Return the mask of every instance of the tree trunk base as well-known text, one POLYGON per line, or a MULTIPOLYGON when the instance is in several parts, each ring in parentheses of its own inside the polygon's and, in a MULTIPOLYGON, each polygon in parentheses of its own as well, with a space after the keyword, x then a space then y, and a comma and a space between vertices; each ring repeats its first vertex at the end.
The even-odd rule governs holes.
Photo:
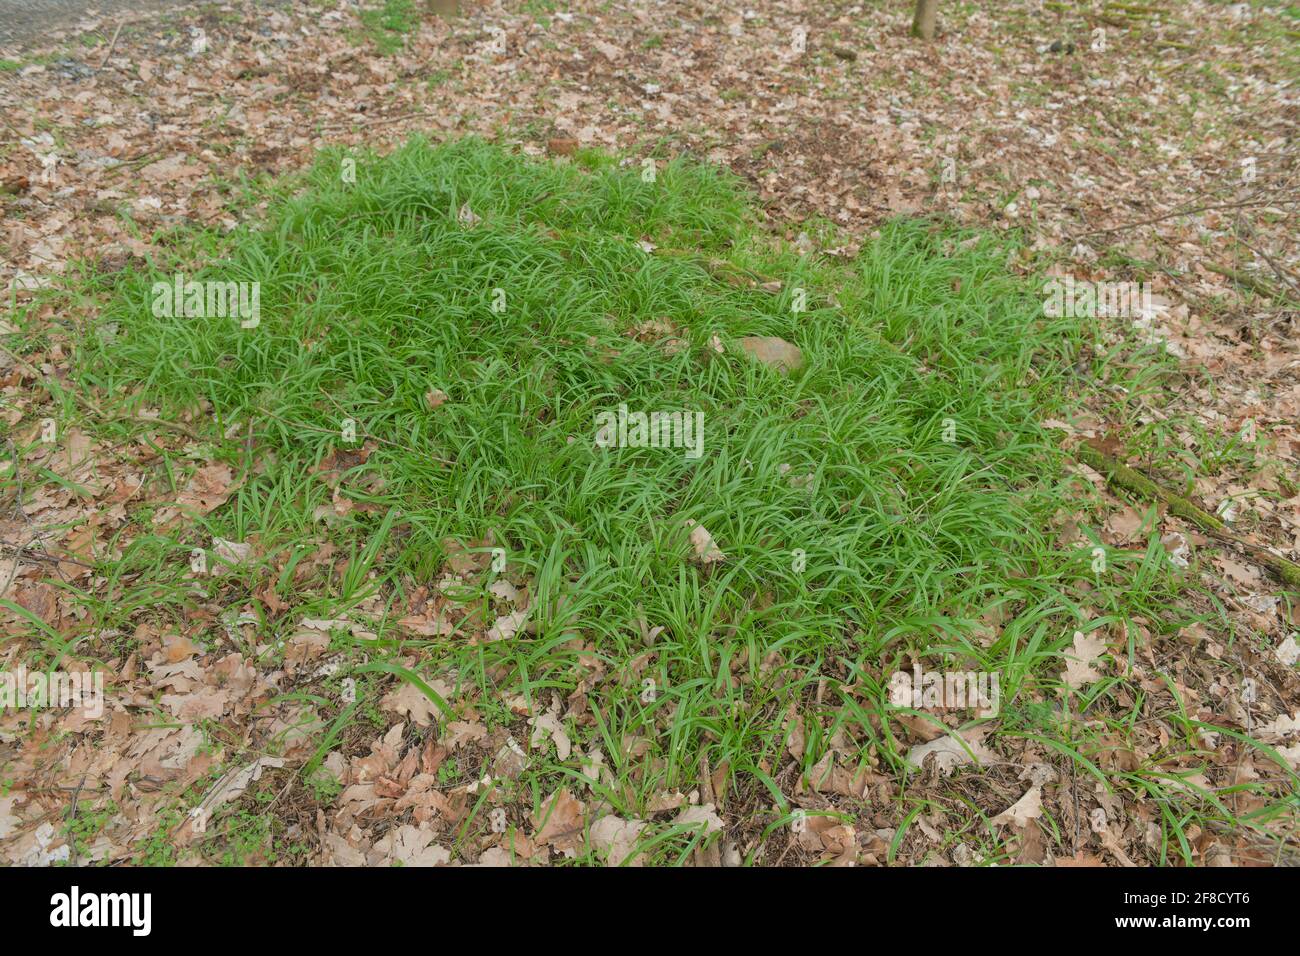
POLYGON ((912 36, 928 41, 932 40, 935 34, 938 0, 917 0, 911 31, 912 36))

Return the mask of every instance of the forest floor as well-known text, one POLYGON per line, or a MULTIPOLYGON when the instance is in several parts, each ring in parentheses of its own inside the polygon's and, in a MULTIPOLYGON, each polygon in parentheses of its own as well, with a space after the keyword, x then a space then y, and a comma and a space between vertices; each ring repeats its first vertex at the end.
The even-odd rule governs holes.
MULTIPOLYGON (((1296 7, 1277 4, 943 3, 935 42, 913 40, 900 3, 488 3, 447 21, 393 0, 359 6, 332 2, 203 4, 127 20, 87 19, 38 48, 0 49, 0 196, 8 312, 0 317, 0 412, 8 459, 0 476, 0 656, 5 672, 59 667, 107 674, 103 715, 72 707, 0 714, 0 859, 14 863, 444 863, 649 862, 839 864, 1267 865, 1299 857, 1300 678, 1295 598, 1259 554, 1300 561, 1300 264, 1296 7), (683 169, 682 160, 728 168, 752 190, 771 249, 727 269, 817 260, 808 283, 853 296, 909 313, 911 291, 891 285, 890 263, 905 262, 956 302, 984 288, 990 261, 963 258, 966 236, 1006 240, 999 268, 1037 296, 1045 279, 1148 284, 1148 305, 1080 320, 1062 415, 1038 422, 1063 449, 1059 511, 1038 531, 1060 554, 1079 551, 1084 575, 1033 567, 1023 591, 975 609, 931 601, 948 659, 992 661, 1017 691, 1014 720, 933 708, 891 713, 882 698, 886 650, 903 670, 926 654, 913 635, 850 633, 880 660, 809 644, 758 648, 768 596, 758 585, 716 623, 737 652, 686 661, 685 614, 611 621, 638 642, 624 657, 583 629, 553 644, 555 567, 536 550, 495 578, 494 538, 442 542, 439 566, 386 566, 376 502, 407 474, 382 454, 363 489, 340 482, 385 443, 321 454, 329 491, 312 532, 286 544, 262 490, 289 447, 201 402, 175 414, 187 383, 162 347, 133 379, 112 368, 111 343, 88 362, 128 283, 195 244, 282 215, 282 189, 329 147, 382 156, 415 133, 440 143, 475 135, 511 153, 574 169, 683 169), (1088 441, 1226 520, 1241 545, 1213 536, 1155 502, 1122 494, 1068 453, 1088 441), (929 222, 954 271, 924 271, 899 217, 929 222), (681 692, 629 731, 645 672, 681 692), (237 570, 180 583, 196 547, 237 570), (704 700, 735 691, 745 713, 708 711, 704 700), (457 608, 448 584, 477 589, 478 612, 457 608)), ((925 373, 952 357, 983 366, 960 321, 928 325, 881 333, 925 373)), ((687 185, 663 230, 721 230, 731 197, 687 185)), ((990 380, 979 382, 995 474, 1011 476, 1019 435, 990 380)), ((627 334, 679 362, 711 347, 669 324, 627 334)), ((824 341, 812 330, 800 343, 814 367, 834 368, 868 340, 824 341)), ((750 528, 719 515, 706 522, 732 566, 750 528)), ((707 594, 714 562, 696 538, 681 572, 707 594)), ((743 369, 705 367, 712 387, 758 387, 743 369)), ((809 392, 832 403, 850 375, 809 392)), ((495 151, 445 161, 493 166, 495 151)), ((488 198, 467 213, 494 228, 488 198)))

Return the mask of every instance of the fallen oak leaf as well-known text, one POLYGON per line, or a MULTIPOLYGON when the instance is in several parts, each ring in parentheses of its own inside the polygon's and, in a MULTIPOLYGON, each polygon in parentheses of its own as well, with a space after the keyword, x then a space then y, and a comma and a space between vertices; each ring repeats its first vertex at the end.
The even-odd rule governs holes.
POLYGON ((1274 648, 1274 656, 1285 666, 1290 667, 1300 661, 1300 644, 1296 641, 1300 635, 1292 634, 1287 637, 1274 648))
POLYGON ((1017 802, 992 819, 992 824, 1010 824, 1022 828, 1028 825, 1030 821, 1041 816, 1043 810, 1041 788, 1033 785, 1017 802))
POLYGON ((1081 631, 1075 631, 1073 641, 1074 654, 1064 654, 1066 661, 1066 668, 1063 677, 1069 688, 1077 690, 1100 679, 1102 675, 1094 669, 1093 664, 1106 650, 1104 643, 1099 634, 1086 635, 1081 631))
POLYGON ((1080 850, 1072 857, 1059 857, 1055 859, 1055 865, 1059 867, 1104 867, 1105 863, 1101 858, 1093 854, 1080 850))
MULTIPOLYGON (((403 681, 381 700, 380 709, 400 715, 407 714, 418 726, 427 727, 433 723, 437 703, 419 688, 410 682, 403 681)), ((435 680, 430 683, 430 688, 439 696, 444 698, 451 694, 451 689, 441 682, 435 680)))
POLYGON ((548 736, 554 741, 557 754, 560 760, 567 760, 571 752, 571 741, 557 717, 552 713, 544 713, 527 721, 534 729, 530 739, 530 749, 537 749, 548 736))
POLYGON ((567 788, 561 788, 550 799, 543 810, 534 814, 534 822, 539 828, 533 841, 540 845, 549 845, 560 851, 576 850, 582 840, 584 805, 571 795, 567 788))
POLYGON ((913 746, 904 759, 910 765, 918 769, 923 768, 927 756, 934 755, 936 766, 941 776, 946 776, 959 767, 973 763, 979 764, 988 761, 996 761, 997 755, 983 745, 980 732, 968 732, 970 737, 963 733, 948 735, 932 741, 913 746))
POLYGON ((724 823, 716 811, 714 804, 706 804, 689 806, 676 816, 672 821, 673 825, 702 826, 706 836, 724 830, 724 823))
POLYGON ((177 505, 201 515, 206 515, 224 503, 234 489, 232 470, 222 463, 213 462, 196 470, 185 488, 177 497, 177 505))
POLYGON ((483 724, 477 721, 453 721, 448 724, 447 731, 448 735, 443 741, 449 750, 453 751, 469 742, 486 739, 487 735, 487 729, 483 724))
POLYGON ((194 820, 203 820, 203 828, 220 807, 241 797, 250 785, 259 780, 265 768, 281 768, 286 762, 281 758, 264 756, 241 768, 233 768, 217 780, 195 808, 178 833, 178 841, 187 842, 201 830, 194 829, 194 820))
POLYGON ((233 568, 247 563, 253 556, 253 544, 226 540, 213 536, 211 548, 217 561, 217 565, 209 570, 215 575, 221 575, 227 573, 233 568))
POLYGON ((428 830, 408 824, 389 831, 385 836, 374 844, 375 855, 368 858, 370 865, 399 863, 404 866, 427 867, 445 865, 451 860, 450 850, 433 844, 434 835, 428 830))
POLYGON ((416 674, 404 667, 385 661, 375 661, 355 668, 352 672, 357 674, 379 672, 392 674, 413 685, 438 707, 449 720, 457 715, 442 695, 416 674))
POLYGON ((625 820, 612 814, 601 818, 592 825, 589 836, 591 845, 601 854, 608 866, 615 867, 623 865, 626 860, 628 866, 637 867, 643 866, 642 854, 632 855, 646 823, 639 820, 625 820))
POLYGON ((486 639, 491 642, 509 639, 514 637, 527 619, 529 610, 520 610, 498 617, 486 634, 486 639))

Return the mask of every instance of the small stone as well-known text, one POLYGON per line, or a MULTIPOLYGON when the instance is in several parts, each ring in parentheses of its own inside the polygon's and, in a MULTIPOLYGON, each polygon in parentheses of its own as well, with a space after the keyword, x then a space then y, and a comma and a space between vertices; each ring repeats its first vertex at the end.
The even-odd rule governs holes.
POLYGON ((802 351, 796 346, 778 337, 770 336, 749 336, 740 339, 740 345, 743 350, 764 364, 783 372, 796 370, 803 365, 802 351))

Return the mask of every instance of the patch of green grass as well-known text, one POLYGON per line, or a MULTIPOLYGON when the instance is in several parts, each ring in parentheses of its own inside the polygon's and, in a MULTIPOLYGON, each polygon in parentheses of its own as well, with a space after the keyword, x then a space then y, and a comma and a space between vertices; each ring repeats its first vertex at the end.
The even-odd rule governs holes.
POLYGON ((380 51, 387 56, 396 53, 405 47, 406 36, 418 27, 420 19, 415 0, 384 0, 381 6, 361 11, 359 15, 368 36, 380 51))
MULTIPOLYGON (((1036 508, 1056 504, 1035 479, 1050 449, 1035 419, 1052 397, 1050 355, 1060 356, 1073 331, 1048 327, 998 274, 996 252, 986 249, 945 258, 937 236, 916 225, 894 226, 849 270, 771 248, 754 233, 735 189, 709 171, 673 163, 647 184, 634 172, 535 166, 479 143, 434 150, 418 143, 385 160, 363 160, 355 188, 341 183, 331 162, 314 171, 309 199, 290 203, 272 230, 242 235, 223 264, 195 275, 261 282, 263 322, 251 333, 233 322, 156 319, 149 314, 148 275, 126 290, 105 316, 121 330, 111 349, 88 341, 88 381, 106 389, 140 387, 175 408, 207 400, 222 424, 254 418, 281 455, 274 469, 248 485, 236 510, 241 531, 282 525, 315 499, 306 473, 332 447, 345 417, 385 444, 353 478, 384 474, 387 486, 365 495, 377 505, 402 508, 402 533, 392 541, 407 562, 443 536, 478 537, 491 530, 527 566, 537 567, 558 541, 596 555, 565 555, 613 592, 644 570, 677 598, 776 586, 798 615, 826 613, 843 598, 859 625, 930 606, 930 594, 983 594, 989 582, 967 574, 967 564, 982 565, 991 578, 1024 568, 1000 546, 1034 529, 1036 508), (705 412, 707 454, 697 462, 667 451, 593 449, 594 414, 620 405, 705 412), (667 519, 694 514, 737 554, 721 573, 673 584, 683 556, 667 519), (787 380, 736 354, 718 355, 708 345, 714 334, 731 345, 744 334, 779 334, 805 348, 809 369, 787 380), (734 267, 786 280, 780 294, 728 285, 703 268, 711 257, 733 258, 734 267), (636 324, 667 316, 688 346, 673 354, 625 335, 636 324), (815 589, 783 568, 788 550, 802 542, 813 557, 815 589), (877 578, 891 563, 916 569, 913 593, 877 578), (806 490, 782 479, 781 464, 814 477, 806 490), (436 386, 451 400, 431 413, 422 396, 436 386), (961 439, 949 445, 939 435, 944 417, 953 419, 961 439), (470 229, 455 222, 463 205, 485 220, 470 229), (795 287, 805 290, 809 311, 794 312, 795 287), (504 292, 505 312, 491 310, 496 288, 504 292), (718 576, 742 580, 747 587, 719 587, 718 576), (273 499, 281 517, 258 513, 273 499), (285 421, 320 430, 308 436, 285 421), (955 481, 968 468, 978 479, 955 481)), ((678 602, 657 594, 665 614, 678 602)))
POLYGON ((544 29, 549 29, 551 24, 551 15, 565 10, 568 5, 561 0, 525 0, 520 8, 525 13, 533 16, 538 24, 544 29))
MULTIPOLYGON (((1058 681, 1073 630, 1125 625, 1138 615, 1163 633, 1178 629, 1180 581, 1156 539, 1142 552, 1113 551, 1105 576, 1090 573, 1088 552, 1058 543, 1053 523, 1063 511, 1086 521, 1092 501, 1069 480, 1043 419, 1066 414, 1068 375, 1090 333, 1072 320, 1050 318, 1005 267, 1012 245, 923 222, 890 223, 850 262, 805 254, 763 229, 739 185, 718 170, 673 160, 647 182, 638 163, 541 164, 472 139, 436 148, 417 139, 388 156, 358 156, 355 183, 344 182, 337 152, 279 191, 265 226, 183 240, 146 272, 121 276, 94 332, 80 343, 79 386, 175 417, 188 410, 242 481, 229 503, 180 536, 144 535, 127 544, 113 570, 115 607, 86 594, 91 620, 124 620, 147 603, 177 613, 219 585, 224 607, 239 607, 267 580, 294 612, 259 624, 257 642, 271 647, 302 617, 328 617, 378 599, 377 641, 362 642, 370 661, 399 651, 396 621, 415 588, 436 583, 451 540, 503 547, 510 576, 532 592, 527 627, 506 641, 402 640, 424 676, 454 674, 492 701, 515 693, 537 703, 576 691, 589 654, 605 675, 583 690, 593 725, 571 729, 584 748, 602 751, 610 778, 593 784, 618 812, 634 817, 655 793, 697 786, 700 758, 726 766, 733 798, 790 809, 770 770, 782 757, 789 710, 807 711, 806 771, 833 749, 850 761, 902 772, 904 749, 888 720, 887 679, 905 660, 1001 675, 1003 710, 994 732, 1016 740, 1048 740, 1088 775, 1092 730, 1071 712, 1127 695, 1137 685, 1111 679, 1078 698, 1058 681), (154 315, 155 284, 179 270, 189 278, 261 283, 261 323, 154 315), (703 414, 702 457, 674 448, 598 447, 596 416, 620 408, 703 414), (215 537, 258 541, 260 558, 215 582, 188 576, 188 550, 215 537), (748 358, 736 346, 744 335, 780 336, 802 348, 805 367, 785 376, 748 358), (292 569, 329 536, 347 569, 296 580, 292 569), (727 560, 704 568, 692 561, 685 520, 706 526, 727 560), (343 454, 338 493, 360 506, 340 515, 318 465, 343 454), (630 757, 624 742, 644 738, 646 752, 630 757)), ((535 796, 584 778, 578 757, 537 762, 516 785, 535 796)), ((647 830, 646 853, 665 862, 683 858, 703 837, 671 826, 647 830)), ((1156 764, 1103 783, 1176 797, 1156 764)), ((489 572, 447 596, 490 622, 489 572)), ((992 827, 973 816, 971 839, 990 860, 1003 852, 992 827)), ((329 733, 374 707, 368 690, 329 733)), ((1164 822, 1175 845, 1193 817, 1173 814, 1164 822)), ((163 453, 178 487, 194 464, 163 453)), ((1226 810, 1211 801, 1194 812, 1218 820, 1226 810)))

